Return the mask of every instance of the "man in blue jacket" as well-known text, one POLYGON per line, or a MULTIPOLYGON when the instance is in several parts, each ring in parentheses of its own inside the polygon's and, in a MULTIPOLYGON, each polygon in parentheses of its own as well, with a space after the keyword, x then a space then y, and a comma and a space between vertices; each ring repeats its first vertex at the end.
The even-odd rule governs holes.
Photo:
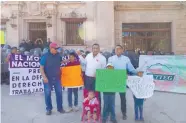
POLYGON ((50 49, 50 51, 43 56, 42 57, 40 63, 40 68, 41 74, 43 78, 44 88, 45 99, 46 109, 47 110, 46 115, 51 115, 53 106, 52 108, 51 93, 52 87, 53 85, 55 90, 56 96, 57 108, 58 112, 63 113, 65 112, 62 105, 62 89, 60 79, 61 74, 60 73, 61 57, 57 51, 58 47, 58 46, 55 42, 51 43, 49 47, 50 49))

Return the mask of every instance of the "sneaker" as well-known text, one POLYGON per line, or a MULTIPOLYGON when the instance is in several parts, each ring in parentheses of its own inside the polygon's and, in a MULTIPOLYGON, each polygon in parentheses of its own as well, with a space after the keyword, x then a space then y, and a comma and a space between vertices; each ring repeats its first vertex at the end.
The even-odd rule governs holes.
POLYGON ((112 123, 118 123, 117 120, 111 120, 112 123))
POLYGON ((63 114, 65 113, 65 110, 63 109, 57 111, 60 113, 63 114))
POLYGON ((70 106, 66 111, 68 113, 72 112, 73 110, 72 106, 71 108, 70 106))
POLYGON ((106 120, 102 120, 102 123, 106 123, 106 120))
POLYGON ((135 119, 135 121, 138 121, 139 120, 136 116, 135 119))
POLYGON ((126 120, 127 118, 127 116, 125 115, 123 115, 123 120, 126 120))
POLYGON ((76 112, 79 111, 79 107, 77 106, 76 106, 72 109, 76 112))
POLYGON ((51 115, 52 113, 52 111, 48 111, 47 110, 46 115, 51 115))
POLYGON ((144 121, 144 118, 143 117, 138 120, 143 121, 144 121))

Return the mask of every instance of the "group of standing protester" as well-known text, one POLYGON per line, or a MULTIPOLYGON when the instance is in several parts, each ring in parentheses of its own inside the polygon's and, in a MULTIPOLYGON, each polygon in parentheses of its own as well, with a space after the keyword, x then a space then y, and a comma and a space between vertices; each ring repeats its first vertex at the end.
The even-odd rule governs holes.
POLYGON ((24 47, 25 49, 25 51, 30 51, 32 49, 37 48, 41 48, 42 50, 47 47, 48 48, 51 42, 50 38, 47 39, 47 41, 44 41, 40 38, 36 39, 38 40, 33 41, 29 40, 25 40, 23 39, 20 44, 19 47, 24 47))
MULTIPOLYGON (((51 115, 52 111, 52 105, 51 96, 52 86, 54 86, 55 92, 56 93, 57 109, 60 113, 70 112, 74 110, 78 112, 78 88, 68 88, 68 98, 69 108, 66 112, 63 107, 62 94, 62 89, 60 80, 60 71, 60 65, 65 62, 67 67, 68 66, 80 65, 82 66, 82 70, 84 81, 84 88, 90 92, 88 97, 83 101, 87 102, 87 100, 93 100, 92 95, 95 95, 91 92, 95 92, 96 69, 103 69, 111 67, 114 69, 118 69, 127 70, 128 75, 135 75, 142 76, 140 72, 137 72, 131 63, 129 58, 125 56, 122 55, 123 51, 123 47, 121 45, 117 45, 115 48, 115 55, 109 58, 108 61, 108 65, 106 59, 100 52, 100 48, 99 44, 93 44, 92 47, 92 52, 87 55, 86 58, 83 58, 79 50, 77 50, 78 59, 76 56, 76 53, 70 53, 69 58, 69 60, 62 61, 62 60, 58 52, 57 53, 58 46, 56 43, 52 42, 49 47, 50 51, 43 56, 42 57, 40 63, 40 70, 43 78, 46 108, 46 113, 47 115, 51 115), (72 98, 72 92, 74 95, 74 107, 73 109, 72 98)), ((106 123, 109 114, 111 114, 111 120, 113 123, 117 123, 115 111, 115 93, 111 92, 104 92, 103 95, 104 107, 103 105, 102 123, 106 123)), ((120 93, 122 117, 124 121, 125 120, 127 119, 126 104, 126 93, 120 93)), ((138 113, 136 109, 135 111, 135 120, 143 120, 143 116, 142 113, 143 107, 141 107, 140 113, 140 117, 138 117, 138 113)), ((101 95, 102 94, 98 93, 98 99, 101 110, 101 95)), ((138 99, 134 97, 134 102, 139 101, 138 99)), ((140 100, 140 105, 143 105, 143 100, 140 100)), ((95 104, 95 101, 91 102, 95 104)), ((87 116, 88 114, 90 112, 87 112, 87 116)), ((96 111, 95 109, 94 114, 96 111)))

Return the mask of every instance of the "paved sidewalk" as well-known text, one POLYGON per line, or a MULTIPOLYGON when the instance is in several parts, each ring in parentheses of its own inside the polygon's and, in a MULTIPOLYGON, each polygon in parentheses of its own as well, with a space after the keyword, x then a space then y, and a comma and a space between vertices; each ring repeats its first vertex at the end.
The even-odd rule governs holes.
MULTIPOLYGON (((2 94, 1 101, 1 113, 2 123, 80 123, 81 111, 74 113, 63 114, 59 114, 56 110, 55 96, 53 92, 52 96, 53 106, 54 107, 53 114, 50 116, 46 116, 45 113, 45 106, 43 94, 37 94, 17 96, 9 96, 9 86, 5 85, 1 85, 1 96, 2 94)), ((186 123, 186 95, 182 94, 167 93, 159 92, 155 92, 155 93, 152 98, 146 100, 144 109, 144 113, 145 123, 186 123)), ((120 105, 120 101, 119 94, 117 94, 116 101, 116 107, 117 119, 119 123, 135 123, 134 119, 133 102, 133 98, 131 93, 129 89, 127 92, 127 112, 128 118, 125 122, 121 118, 120 105)), ((63 94, 64 103, 64 107, 67 108, 67 95, 65 91, 63 94)), ((81 107, 82 99, 82 93, 80 90, 79 95, 79 104, 81 107)))

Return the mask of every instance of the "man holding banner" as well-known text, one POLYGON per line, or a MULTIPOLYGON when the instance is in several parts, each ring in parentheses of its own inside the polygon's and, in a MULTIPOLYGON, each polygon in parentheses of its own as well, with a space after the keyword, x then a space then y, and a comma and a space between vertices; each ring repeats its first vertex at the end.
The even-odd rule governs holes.
MULTIPOLYGON (((100 53, 100 48, 99 44, 93 44, 92 47, 92 53, 89 53, 86 58, 86 64, 85 77, 85 81, 84 86, 85 84, 85 89, 90 90, 96 91, 95 90, 95 83, 96 69, 105 69, 106 65, 106 58, 101 54, 100 53)), ((99 100, 101 105, 101 97, 99 94, 99 100)))
MULTIPOLYGON (((115 70, 127 70, 127 74, 128 73, 136 75, 137 73, 137 72, 131 63, 130 59, 127 57, 122 55, 123 51, 123 47, 121 45, 117 45, 115 48, 115 53, 117 54, 113 56, 108 59, 108 63, 111 63, 114 67, 115 70)), ((126 120, 127 119, 126 110, 126 93, 124 92, 120 92, 121 106, 121 111, 123 115, 123 120, 126 120)))
POLYGON ((54 86, 55 91, 56 95, 57 108, 58 112, 63 113, 65 112, 62 105, 62 89, 60 79, 61 74, 60 73, 61 58, 59 54, 57 53, 58 45, 54 42, 50 44, 50 51, 44 55, 41 59, 40 64, 40 70, 43 78, 44 88, 45 99, 46 107, 46 111, 47 109, 46 115, 51 115, 53 106, 52 108, 51 93, 52 87, 54 86))

